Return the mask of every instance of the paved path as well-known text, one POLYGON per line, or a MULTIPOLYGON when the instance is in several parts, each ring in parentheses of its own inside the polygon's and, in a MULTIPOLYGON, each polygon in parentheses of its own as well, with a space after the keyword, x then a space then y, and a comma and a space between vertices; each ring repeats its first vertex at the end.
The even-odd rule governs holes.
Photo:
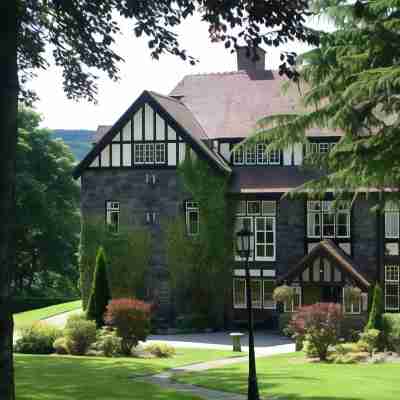
POLYGON ((43 320, 41 320, 49 324, 57 327, 61 329, 65 327, 68 317, 72 315, 78 314, 82 312, 82 309, 78 309, 74 310, 56 315, 43 320))
MULTIPOLYGON (((246 400, 248 397, 242 394, 238 394, 209 389, 194 385, 176 382, 172 379, 174 375, 187 372, 198 372, 221 367, 238 363, 248 362, 248 355, 244 352, 243 357, 229 358, 178 367, 172 369, 153 376, 138 378, 137 379, 179 392, 188 393, 199 397, 205 400, 246 400)), ((201 347, 213 349, 232 349, 229 343, 231 339, 226 332, 221 333, 199 335, 174 335, 166 336, 167 340, 163 341, 178 347, 201 347)), ((295 351, 295 345, 290 340, 274 335, 257 332, 255 341, 256 357, 263 357, 278 354, 289 353, 295 351)), ((163 336, 157 337, 153 336, 151 341, 162 341, 163 336)), ((242 347, 247 353, 248 349, 247 346, 242 347)))

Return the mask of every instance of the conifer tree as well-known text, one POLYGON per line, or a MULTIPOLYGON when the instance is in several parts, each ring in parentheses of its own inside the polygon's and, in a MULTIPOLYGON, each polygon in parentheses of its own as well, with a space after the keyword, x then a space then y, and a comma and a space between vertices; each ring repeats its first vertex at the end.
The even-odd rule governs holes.
POLYGON ((93 281, 92 291, 89 300, 87 311, 87 315, 88 319, 95 320, 98 328, 104 325, 104 315, 106 311, 106 307, 111 297, 108 283, 107 272, 107 263, 105 253, 103 247, 99 247, 96 258, 96 264, 93 281))
POLYGON ((375 284, 374 290, 372 304, 367 325, 366 324, 365 330, 374 329, 382 330, 382 324, 383 304, 383 299, 382 290, 379 284, 375 284))

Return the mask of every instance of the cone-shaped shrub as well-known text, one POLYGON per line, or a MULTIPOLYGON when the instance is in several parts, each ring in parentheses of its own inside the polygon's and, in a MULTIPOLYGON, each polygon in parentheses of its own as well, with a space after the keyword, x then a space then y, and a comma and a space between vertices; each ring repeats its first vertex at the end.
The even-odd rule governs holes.
POLYGON ((370 311, 368 322, 365 328, 365 330, 375 329, 382 330, 382 316, 384 311, 383 306, 383 296, 381 287, 377 283, 374 288, 372 304, 370 311))
POLYGON ((107 275, 107 265, 105 253, 103 247, 99 247, 96 258, 96 263, 91 294, 89 300, 87 310, 87 318, 96 321, 97 328, 104 325, 104 314, 105 314, 107 305, 110 299, 110 293, 107 275))

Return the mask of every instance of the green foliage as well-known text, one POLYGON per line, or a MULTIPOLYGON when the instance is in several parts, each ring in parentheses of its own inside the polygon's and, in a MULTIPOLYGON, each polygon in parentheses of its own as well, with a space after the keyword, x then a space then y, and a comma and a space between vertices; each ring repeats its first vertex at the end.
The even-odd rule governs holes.
POLYGON ((156 343, 148 345, 143 349, 147 352, 153 355, 158 358, 168 358, 173 357, 176 353, 176 351, 174 347, 165 343, 156 343))
POLYGON ((359 188, 376 188, 397 187, 400 174, 400 160, 398 156, 400 144, 400 122, 399 118, 400 100, 400 67, 398 61, 400 54, 400 18, 398 1, 384 0, 350 2, 343 0, 316 0, 314 9, 317 16, 331 18, 337 28, 327 32, 319 32, 320 46, 300 56, 300 84, 302 101, 295 112, 291 114, 268 116, 259 121, 259 129, 247 143, 264 140, 271 143, 270 148, 283 148, 292 143, 300 143, 307 144, 306 132, 312 129, 320 129, 326 132, 338 129, 346 134, 337 146, 328 154, 307 156, 305 160, 308 165, 322 168, 328 172, 327 176, 307 184, 298 190, 307 189, 317 193, 325 193, 328 187, 341 195, 356 193, 359 188))
POLYGON ((383 295, 382 290, 379 284, 376 284, 374 289, 372 305, 371 308, 368 321, 365 330, 376 329, 381 330, 383 329, 382 322, 382 317, 384 310, 383 299, 383 295))
POLYGON ((276 287, 273 292, 273 300, 276 302, 280 302, 282 303, 291 301, 294 295, 294 291, 293 288, 286 285, 283 285, 276 287))
POLYGON ((60 337, 56 339, 53 344, 53 348, 56 354, 58 354, 63 355, 68 354, 68 343, 66 338, 64 337, 60 337))
POLYGON ((368 352, 369 352, 371 356, 372 354, 378 347, 381 331, 380 331, 376 329, 368 329, 361 333, 360 338, 361 341, 367 344, 368 352))
POLYGON ((142 301, 131 298, 123 298, 113 300, 107 305, 106 322, 116 328, 116 333, 121 339, 121 347, 123 354, 127 355, 131 354, 132 347, 137 346, 139 341, 145 341, 150 332, 150 305, 142 301))
POLYGON ((199 215, 200 225, 199 234, 195 237, 187 235, 183 219, 177 219, 170 221, 166 221, 166 243, 168 264, 171 274, 171 281, 175 291, 179 312, 201 315, 207 318, 209 327, 223 326, 224 318, 224 311, 230 295, 230 291, 225 283, 230 279, 233 256, 233 236, 233 204, 226 200, 226 193, 229 177, 212 169, 206 161, 199 159, 192 159, 191 152, 187 152, 185 162, 178 168, 185 187, 199 206, 199 215))
POLYGON ((309 338, 308 339, 306 334, 306 338, 303 342, 302 350, 303 350, 307 357, 313 358, 318 357, 318 353, 317 349, 313 343, 313 341, 310 341, 309 338))
POLYGON ((96 324, 92 321, 86 320, 84 315, 73 315, 68 318, 64 333, 68 350, 69 353, 75 355, 84 355, 87 351, 92 343, 94 343, 96 339, 96 324))
POLYGON ((400 314, 393 314, 387 313, 383 315, 383 331, 385 340, 389 347, 395 351, 400 354, 400 314))
POLYGON ((15 351, 20 353, 41 354, 49 354, 54 352, 53 344, 56 339, 61 336, 61 331, 57 328, 47 324, 43 322, 37 322, 28 327, 22 328, 20 331, 21 337, 17 341, 14 348, 15 351))
POLYGON ((107 357, 112 357, 121 354, 121 338, 117 336, 114 331, 107 329, 103 329, 98 331, 97 338, 96 342, 91 346, 91 350, 93 348, 98 351, 102 352, 103 355, 107 357))
POLYGON ((107 263, 105 254, 104 249, 100 247, 97 254, 96 261, 96 266, 94 275, 92 291, 90 296, 88 305, 87 310, 87 315, 88 319, 95 320, 98 328, 104 325, 104 315, 106 311, 106 307, 110 299, 110 294, 108 282, 107 271, 107 263))
POLYGON ((121 225, 119 233, 110 233, 105 229, 104 220, 93 217, 82 221, 82 228, 80 248, 80 286, 84 309, 86 309, 91 292, 97 249, 103 247, 107 257, 109 267, 107 269, 109 287, 112 298, 129 297, 135 296, 142 297, 144 290, 144 282, 145 274, 149 265, 149 260, 151 252, 151 237, 149 231, 142 229, 132 229, 121 225))
POLYGON ((76 297, 78 293, 76 285, 78 276, 76 254, 79 237, 79 187, 72 177, 73 157, 67 147, 60 141, 51 139, 50 131, 39 128, 40 116, 34 111, 22 108, 18 114, 19 134, 17 147, 16 194, 16 244, 17 265, 12 275, 12 285, 14 292, 21 296, 76 297))

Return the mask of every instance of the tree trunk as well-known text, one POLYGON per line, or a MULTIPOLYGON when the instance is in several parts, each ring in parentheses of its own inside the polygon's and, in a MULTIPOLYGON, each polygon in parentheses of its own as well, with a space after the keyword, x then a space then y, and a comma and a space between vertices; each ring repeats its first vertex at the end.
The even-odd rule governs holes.
POLYGON ((0 60, 0 222, 0 350, 0 400, 15 400, 12 346, 13 342, 13 323, 11 309, 10 280, 12 270, 15 266, 15 181, 16 173, 15 169, 17 133, 17 109, 18 87, 17 64, 17 20, 16 1, 0 1, 0 47, 1 51, 0 60))

